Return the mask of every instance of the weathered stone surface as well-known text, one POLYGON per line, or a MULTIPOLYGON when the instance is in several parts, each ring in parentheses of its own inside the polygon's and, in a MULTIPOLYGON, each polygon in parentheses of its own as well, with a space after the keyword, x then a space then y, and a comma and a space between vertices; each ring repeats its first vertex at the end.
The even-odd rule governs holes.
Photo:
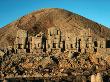
POLYGON ((5 53, 4 52, 0 50, 0 57, 3 57, 5 53))
POLYGON ((96 78, 96 82, 103 82, 103 79, 101 73, 97 73, 96 78))
POLYGON ((91 82, 96 82, 96 76, 95 75, 91 75, 91 82))

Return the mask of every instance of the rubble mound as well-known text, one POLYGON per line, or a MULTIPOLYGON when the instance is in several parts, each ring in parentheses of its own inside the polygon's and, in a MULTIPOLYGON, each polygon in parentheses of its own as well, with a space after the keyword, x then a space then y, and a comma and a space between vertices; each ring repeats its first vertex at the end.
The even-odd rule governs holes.
MULTIPOLYGON (((45 79, 43 78, 54 78, 54 80, 58 79, 63 81, 65 80, 69 81, 78 80, 77 78, 79 77, 80 82, 83 82, 83 80, 88 81, 86 80, 90 81, 90 77, 91 75, 91 79, 94 74, 100 73, 103 74, 103 78, 104 77, 110 74, 109 67, 110 66, 108 62, 106 60, 102 59, 101 58, 98 62, 96 57, 93 60, 89 54, 83 54, 79 53, 76 57, 74 54, 72 58, 70 58, 66 56, 70 53, 68 52, 64 52, 66 53, 60 53, 56 55, 51 54, 51 55, 46 54, 46 53, 42 55, 38 56, 34 54, 15 54, 9 53, 8 55, 4 55, 2 61, 0 61, 2 66, 0 67, 2 74, 1 72, 0 78, 8 78, 6 79, 13 78, 28 78, 33 77, 45 79)), ((39 54, 41 54, 40 52, 39 54)))

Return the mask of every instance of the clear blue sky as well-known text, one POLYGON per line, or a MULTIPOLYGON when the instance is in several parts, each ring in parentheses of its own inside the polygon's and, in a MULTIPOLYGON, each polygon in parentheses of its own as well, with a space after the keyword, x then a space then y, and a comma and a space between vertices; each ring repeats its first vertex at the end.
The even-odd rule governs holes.
POLYGON ((110 0, 0 0, 0 27, 2 27, 10 23, 24 15, 28 14, 26 13, 31 13, 33 11, 38 10, 42 8, 63 8, 67 10, 69 10, 73 12, 81 15, 85 17, 95 21, 106 26, 110 27, 110 0))

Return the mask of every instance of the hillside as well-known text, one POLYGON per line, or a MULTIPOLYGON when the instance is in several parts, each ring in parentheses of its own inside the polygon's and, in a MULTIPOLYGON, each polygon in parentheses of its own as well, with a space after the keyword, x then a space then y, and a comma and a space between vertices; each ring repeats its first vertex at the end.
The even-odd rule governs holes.
POLYGON ((76 35, 80 34, 80 30, 81 32, 82 30, 90 28, 95 36, 107 38, 110 38, 110 30, 104 26, 90 20, 84 17, 79 15, 63 9, 53 8, 49 8, 51 9, 44 9, 33 12, 27 15, 22 17, 16 21, 15 21, 10 24, 9 24, 2 28, 0 28, 0 48, 5 47, 9 45, 13 45, 13 44, 16 34, 17 29, 21 29, 28 30, 30 34, 33 34, 41 32, 39 31, 46 32, 47 32, 47 29, 53 26, 56 26, 60 28, 64 33, 67 32, 71 32, 75 35, 76 35))

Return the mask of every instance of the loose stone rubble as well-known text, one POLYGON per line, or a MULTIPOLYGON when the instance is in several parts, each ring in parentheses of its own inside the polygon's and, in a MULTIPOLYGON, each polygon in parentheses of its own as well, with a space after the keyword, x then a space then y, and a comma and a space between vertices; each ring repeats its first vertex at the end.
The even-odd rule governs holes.
POLYGON ((47 34, 45 33, 39 32, 41 33, 34 35, 36 36, 31 36, 27 31, 23 30, 18 30, 17 35, 15 40, 14 45, 8 47, 8 48, 1 50, 0 51, 0 65, 1 63, 0 69, 1 75, 0 73, 0 78, 5 78, 30 77, 44 78, 47 77, 47 78, 54 77, 70 77, 69 80, 71 80, 71 75, 72 77, 72 81, 75 82, 84 82, 92 80, 90 81, 93 82, 104 82, 103 77, 104 77, 110 74, 109 68, 110 64, 109 65, 110 61, 108 61, 110 50, 110 40, 108 40, 104 38, 96 38, 91 36, 91 34, 90 30, 81 35, 77 36, 72 36, 71 33, 66 33, 66 35, 63 35, 63 32, 57 27, 52 27, 48 29, 48 33, 47 34), (77 78, 74 80, 75 76, 77 78))

